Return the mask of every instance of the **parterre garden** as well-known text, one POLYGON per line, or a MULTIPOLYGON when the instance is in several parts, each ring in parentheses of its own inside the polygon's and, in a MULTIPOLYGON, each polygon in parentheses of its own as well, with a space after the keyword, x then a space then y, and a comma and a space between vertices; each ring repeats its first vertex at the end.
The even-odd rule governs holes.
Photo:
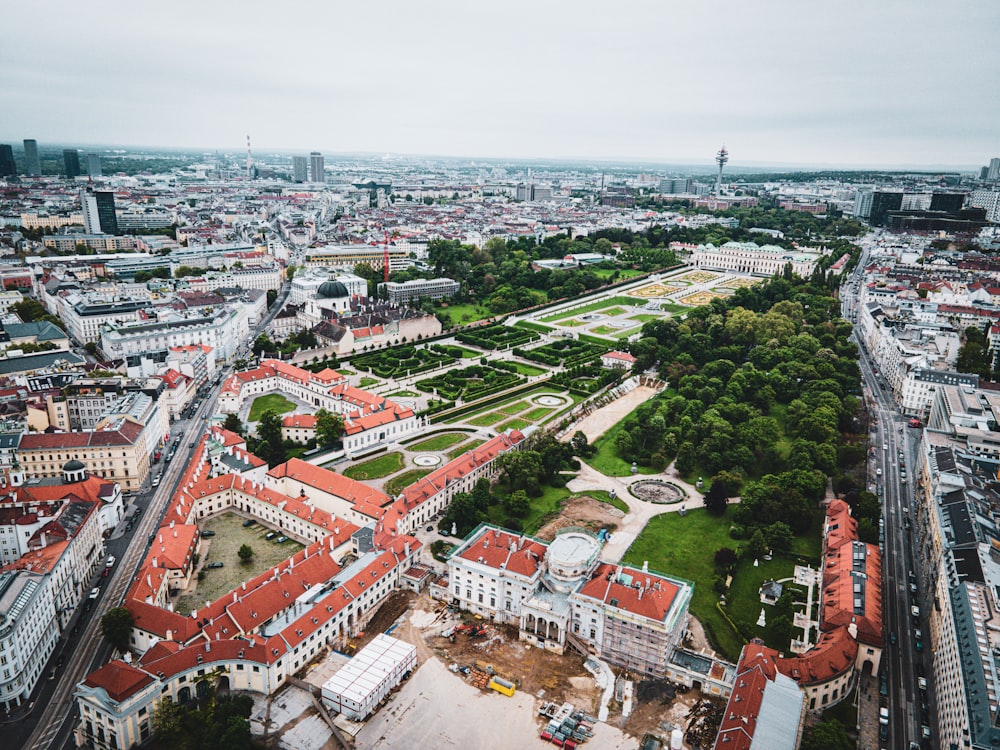
POLYGON ((494 362, 489 365, 477 365, 441 373, 435 377, 417 381, 416 386, 419 390, 429 393, 435 393, 438 397, 453 401, 461 398, 468 401, 510 388, 524 381, 523 377, 516 372, 516 367, 506 362, 494 362))
POLYGON ((568 367, 589 361, 607 352, 608 347, 584 341, 569 339, 564 339, 549 343, 531 350, 515 349, 513 353, 517 356, 554 367, 561 366, 568 367))
POLYGON ((540 334, 532 330, 522 327, 498 325, 493 325, 466 332, 456 333, 456 339, 466 344, 490 351, 511 348, 535 341, 540 338, 540 334))
POLYGON ((351 364, 360 371, 366 371, 381 378, 390 378, 403 377, 449 365, 462 358, 464 350, 459 347, 446 347, 439 345, 418 348, 412 345, 399 345, 387 350, 361 355, 352 359, 351 364))

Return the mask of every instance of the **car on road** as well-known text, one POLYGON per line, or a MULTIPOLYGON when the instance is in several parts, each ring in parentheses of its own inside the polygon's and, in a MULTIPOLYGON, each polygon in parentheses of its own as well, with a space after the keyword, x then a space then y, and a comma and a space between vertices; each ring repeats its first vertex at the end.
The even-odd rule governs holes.
POLYGON ((224 567, 224 563, 222 562, 212 562, 207 565, 207 568, 212 569, 218 569, 224 567))
POLYGON ((921 725, 921 735, 923 739, 931 739, 931 733, 930 728, 926 725, 921 725))
POLYGON ((897 636, 895 632, 894 632, 890 634, 890 641, 892 644, 896 644, 898 639, 897 640, 897 636))
POLYGON ((921 691, 926 691, 927 687, 927 681, 925 677, 921 676, 917 679, 918 687, 921 691))
POLYGON ((97 598, 100 594, 100 587, 93 587, 87 599, 93 600, 97 598))
POLYGON ((911 616, 915 619, 919 619, 920 615, 920 611, 918 605, 911 605, 911 616))
POLYGON ((889 712, 887 707, 883 706, 879 708, 879 720, 880 724, 887 725, 889 721, 889 712))
POLYGON ((106 562, 106 567, 110 568, 114 566, 116 562, 116 559, 114 555, 110 555, 112 556, 109 556, 106 562))
POLYGON ((889 445, 888 447, 888 443, 884 443, 883 445, 883 449, 884 451, 888 451, 889 445))
POLYGON ((881 468, 877 468, 876 470, 876 474, 877 476, 881 476, 882 475, 882 471, 881 468))

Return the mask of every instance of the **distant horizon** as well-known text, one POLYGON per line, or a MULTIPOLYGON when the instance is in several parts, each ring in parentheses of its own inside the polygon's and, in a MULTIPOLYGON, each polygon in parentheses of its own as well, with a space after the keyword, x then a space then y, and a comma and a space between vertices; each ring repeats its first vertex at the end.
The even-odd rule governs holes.
MULTIPOLYGON (((510 162, 526 165, 547 163, 585 165, 605 165, 621 167, 700 167, 711 173, 715 172, 714 155, 707 160, 684 157, 600 157, 566 156, 537 157, 456 154, 408 153, 385 150, 365 151, 345 151, 325 150, 321 147, 296 148, 284 146, 280 147, 264 145, 252 148, 255 160, 269 156, 308 156, 311 151, 318 151, 326 158, 385 160, 432 160, 482 162, 510 162)), ((976 173, 989 162, 990 156, 981 164, 960 165, 939 163, 919 164, 876 164, 824 162, 812 163, 758 160, 734 161, 730 150, 730 161, 723 172, 758 171, 778 171, 797 172, 820 171, 955 173, 976 173)), ((225 155, 229 157, 245 157, 245 147, 177 146, 145 144, 95 143, 54 140, 44 141, 36 138, 40 151, 49 148, 65 148, 160 152, 202 156, 225 155)), ((0 144, 11 145, 15 153, 23 153, 23 137, 11 138, 0 137, 0 144)))

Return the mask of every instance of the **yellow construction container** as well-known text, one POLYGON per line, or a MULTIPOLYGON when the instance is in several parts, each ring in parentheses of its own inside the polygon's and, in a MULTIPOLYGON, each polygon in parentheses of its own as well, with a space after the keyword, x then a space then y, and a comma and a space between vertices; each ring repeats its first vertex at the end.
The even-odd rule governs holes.
POLYGON ((515 694, 516 689, 514 684, 502 678, 495 676, 493 676, 489 682, 488 687, 506 696, 511 697, 515 694))

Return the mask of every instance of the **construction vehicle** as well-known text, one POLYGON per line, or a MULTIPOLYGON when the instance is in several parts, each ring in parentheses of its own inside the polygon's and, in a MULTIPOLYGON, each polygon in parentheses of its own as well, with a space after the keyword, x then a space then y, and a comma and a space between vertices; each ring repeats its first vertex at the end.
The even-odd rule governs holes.
POLYGON ((482 637, 486 635, 486 628, 481 625, 461 625, 454 628, 455 633, 463 632, 474 638, 477 637, 482 637))

